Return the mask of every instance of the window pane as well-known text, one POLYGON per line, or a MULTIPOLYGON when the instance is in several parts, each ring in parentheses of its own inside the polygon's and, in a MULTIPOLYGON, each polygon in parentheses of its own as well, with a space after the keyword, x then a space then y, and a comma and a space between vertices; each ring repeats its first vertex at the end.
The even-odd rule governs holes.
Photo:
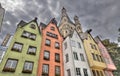
POLYGON ((84 68, 83 70, 84 74, 84 76, 88 76, 87 69, 84 68))
POLYGON ((28 53, 34 55, 36 54, 36 47, 32 46, 29 46, 28 53))
POLYGON ((55 42, 55 48, 58 48, 59 50, 60 46, 58 42, 57 42, 55 42))
POLYGON ((8 59, 5 66, 3 70, 5 72, 15 72, 15 68, 16 68, 18 60, 17 62, 17 60, 9 59, 8 59))
POLYGON ((77 43, 79 48, 81 48, 81 45, 78 41, 77 43))
POLYGON ((55 60, 56 62, 60 62, 60 55, 56 53, 55 54, 55 60))
POLYGON ((70 61, 69 60, 69 57, 67 53, 65 56, 66 56, 66 62, 70 61))
POLYGON ((12 50, 19 51, 23 50, 22 49, 23 44, 15 42, 13 46, 12 50))
POLYGON ((76 60, 78 60, 78 57, 76 52, 73 52, 74 58, 76 60))
POLYGON ((68 48, 67 47, 67 42, 65 42, 64 45, 64 49, 68 48))
POLYGON ((67 76, 71 76, 71 73, 69 68, 67 71, 67 76))
POLYGON ((59 66, 55 66, 55 72, 56 76, 60 76, 60 67, 59 66))
POLYGON ((50 54, 50 52, 48 51, 44 51, 44 58, 45 60, 49 60, 50 54))
POLYGON ((26 61, 24 65, 24 70, 27 70, 32 71, 33 66, 33 62, 28 62, 26 61))
POLYGON ((80 55, 81 61, 85 61, 84 56, 84 55, 80 53, 80 55))
POLYGON ((42 68, 42 72, 45 73, 47 73, 48 75, 49 71, 49 65, 45 64, 44 64, 42 68))
POLYGON ((45 44, 49 46, 50 46, 50 40, 48 39, 47 38, 45 44))

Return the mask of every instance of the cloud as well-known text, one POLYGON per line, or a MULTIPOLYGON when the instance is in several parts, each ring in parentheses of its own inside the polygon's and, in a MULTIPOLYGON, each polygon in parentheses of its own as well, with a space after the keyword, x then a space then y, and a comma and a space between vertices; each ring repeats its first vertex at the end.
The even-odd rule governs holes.
POLYGON ((74 15, 78 15, 84 31, 90 28, 94 29, 93 30, 92 34, 94 35, 92 36, 101 35, 103 39, 105 38, 109 38, 113 41, 116 41, 118 36, 118 31, 117 31, 120 26, 120 7, 119 2, 120 4, 120 0, 53 0, 18 0, 0 0, 0 3, 1 2, 3 7, 4 7, 6 11, 4 20, 3 25, 2 33, 0 37, 0 42, 6 34, 10 32, 11 33, 13 34, 15 31, 16 27, 20 20, 25 20, 26 22, 30 21, 35 18, 33 17, 38 17, 38 23, 43 22, 47 24, 50 20, 50 19, 54 17, 56 18, 59 23, 60 20, 61 10, 63 6, 67 9, 67 12, 73 22, 73 19, 74 15), (9 31, 8 29, 9 27, 9 31))

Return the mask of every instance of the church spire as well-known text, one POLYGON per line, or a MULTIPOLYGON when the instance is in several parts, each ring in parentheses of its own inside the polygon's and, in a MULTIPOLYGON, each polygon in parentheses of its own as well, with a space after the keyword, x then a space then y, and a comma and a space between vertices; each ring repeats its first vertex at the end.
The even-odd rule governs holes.
POLYGON ((62 17, 67 16, 66 10, 63 6, 62 11, 62 17))
POLYGON ((77 17, 75 14, 74 19, 76 25, 79 24, 81 25, 79 20, 78 15, 77 17))
POLYGON ((79 17, 75 15, 74 18, 76 28, 79 33, 83 32, 81 26, 79 19, 79 17))

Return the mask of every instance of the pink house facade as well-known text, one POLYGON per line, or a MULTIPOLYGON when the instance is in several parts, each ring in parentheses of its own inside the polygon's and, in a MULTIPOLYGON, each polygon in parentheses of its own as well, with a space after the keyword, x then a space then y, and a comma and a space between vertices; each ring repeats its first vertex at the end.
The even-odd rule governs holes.
POLYGON ((107 67, 104 71, 106 75, 107 76, 114 76, 112 72, 112 71, 116 70, 116 67, 113 62, 106 48, 101 41, 101 40, 98 36, 96 37, 95 38, 96 43, 97 41, 98 46, 103 57, 107 67))

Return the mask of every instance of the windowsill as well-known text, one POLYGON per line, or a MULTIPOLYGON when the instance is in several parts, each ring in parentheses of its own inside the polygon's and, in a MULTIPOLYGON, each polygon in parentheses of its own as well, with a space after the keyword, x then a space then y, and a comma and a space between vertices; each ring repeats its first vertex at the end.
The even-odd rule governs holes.
POLYGON ((30 52, 26 54, 33 55, 35 56, 37 54, 33 52, 30 52))
POLYGON ((4 68, 3 71, 6 72, 15 72, 15 69, 11 68, 4 68))
POLYGON ((30 73, 31 75, 32 71, 28 70, 23 70, 22 73, 30 73))
POLYGON ((20 52, 22 51, 17 50, 19 49, 12 48, 11 51, 20 52))

